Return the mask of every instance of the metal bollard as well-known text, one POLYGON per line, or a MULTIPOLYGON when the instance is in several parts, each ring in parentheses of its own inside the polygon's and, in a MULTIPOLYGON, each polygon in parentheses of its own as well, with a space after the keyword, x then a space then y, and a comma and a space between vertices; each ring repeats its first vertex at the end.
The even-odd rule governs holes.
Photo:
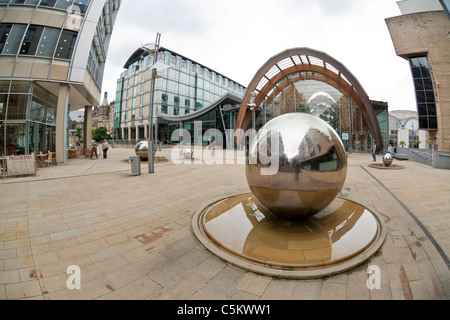
POLYGON ((140 157, 135 156, 128 158, 130 159, 131 167, 131 173, 133 176, 137 176, 141 175, 141 168, 140 161, 140 157))

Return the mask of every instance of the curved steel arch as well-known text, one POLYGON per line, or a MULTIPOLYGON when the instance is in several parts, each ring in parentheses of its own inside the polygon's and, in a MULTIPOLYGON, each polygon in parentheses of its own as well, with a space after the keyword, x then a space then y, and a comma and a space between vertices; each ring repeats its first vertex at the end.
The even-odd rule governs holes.
POLYGON ((250 123, 255 110, 250 110, 249 105, 253 98, 256 105, 260 104, 271 89, 280 81, 284 78, 297 72, 308 71, 322 74, 328 77, 337 83, 350 94, 359 107, 373 136, 377 143, 382 149, 384 144, 380 127, 370 99, 362 86, 353 74, 341 63, 326 53, 308 48, 304 47, 302 48, 295 48, 286 50, 268 60, 257 72, 247 88, 247 92, 243 99, 237 121, 237 129, 247 129, 250 123))

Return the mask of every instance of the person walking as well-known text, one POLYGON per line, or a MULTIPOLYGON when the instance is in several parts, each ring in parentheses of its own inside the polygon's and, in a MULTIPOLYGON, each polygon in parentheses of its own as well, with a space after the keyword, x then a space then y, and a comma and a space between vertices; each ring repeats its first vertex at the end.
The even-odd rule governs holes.
POLYGON ((391 144, 389 144, 388 148, 387 153, 391 153, 392 154, 393 153, 393 149, 391 144))
POLYGON ((372 149, 372 153, 373 161, 376 162, 376 158, 377 146, 375 141, 372 149))
POLYGON ((109 149, 109 145, 106 139, 104 139, 104 141, 102 145, 103 155, 103 159, 107 159, 107 153, 109 149))

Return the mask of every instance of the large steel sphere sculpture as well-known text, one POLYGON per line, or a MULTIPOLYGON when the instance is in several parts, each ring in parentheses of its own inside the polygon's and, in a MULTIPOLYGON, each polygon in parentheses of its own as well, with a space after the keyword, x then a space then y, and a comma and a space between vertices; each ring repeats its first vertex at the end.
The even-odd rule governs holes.
MULTIPOLYGON (((135 148, 135 152, 136 156, 141 157, 139 158, 143 161, 148 161, 148 141, 142 141, 138 143, 135 148)), ((154 157, 156 153, 156 146, 154 145, 153 152, 154 157)))
POLYGON ((301 219, 316 215, 328 206, 337 197, 345 182, 347 174, 347 157, 341 139, 334 129, 320 118, 311 115, 300 113, 292 113, 280 116, 267 123, 259 132, 250 145, 246 165, 246 175, 249 186, 253 194, 259 203, 275 215, 289 219, 301 219))

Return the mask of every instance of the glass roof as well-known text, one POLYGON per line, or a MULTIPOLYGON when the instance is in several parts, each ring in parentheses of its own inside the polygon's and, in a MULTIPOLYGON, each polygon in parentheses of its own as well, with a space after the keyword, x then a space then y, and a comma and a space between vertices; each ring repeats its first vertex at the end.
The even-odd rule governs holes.
POLYGON ((303 65, 316 66, 321 67, 334 73, 340 78, 346 82, 353 87, 352 83, 339 71, 337 67, 333 66, 330 62, 324 60, 320 57, 308 54, 295 54, 276 63, 270 68, 260 80, 260 81, 256 87, 256 89, 259 93, 269 81, 278 75, 285 70, 299 65, 303 65))

